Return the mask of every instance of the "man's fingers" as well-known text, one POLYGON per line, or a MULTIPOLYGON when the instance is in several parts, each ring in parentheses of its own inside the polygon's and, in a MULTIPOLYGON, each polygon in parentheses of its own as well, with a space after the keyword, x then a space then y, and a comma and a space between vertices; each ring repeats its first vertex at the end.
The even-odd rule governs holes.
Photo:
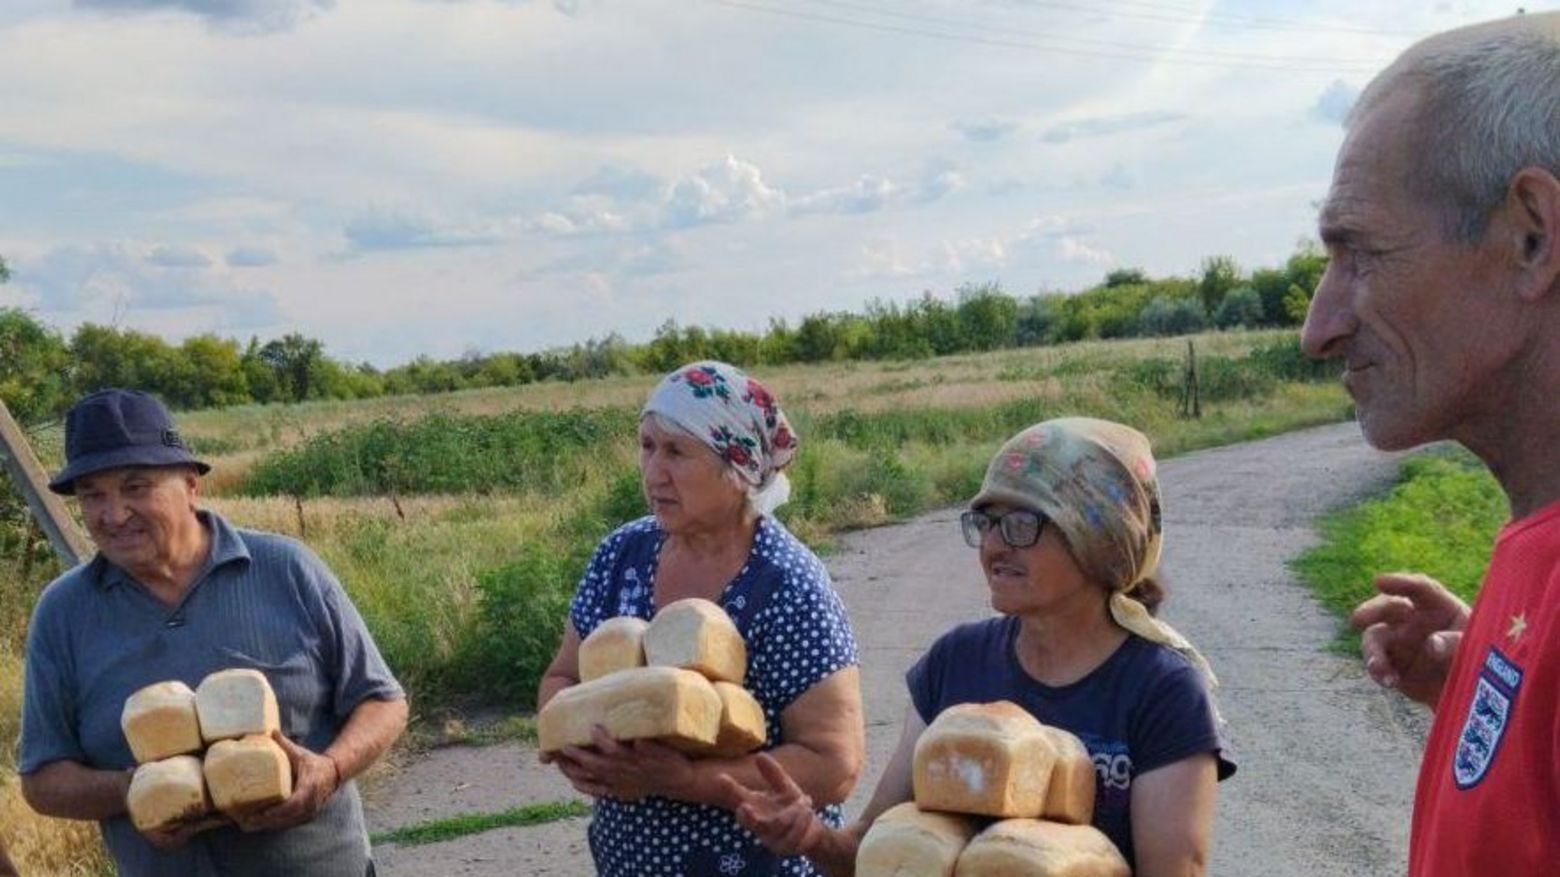
POLYGON ((287 826, 302 818, 304 811, 305 803, 298 790, 293 796, 284 801, 267 808, 256 815, 252 821, 261 828, 269 829, 287 826))
POLYGON ((271 734, 273 740, 291 757, 296 757, 299 753, 301 748, 291 740, 280 730, 274 730, 271 734))
POLYGON ((805 797, 803 792, 780 763, 767 754, 761 753, 756 756, 756 763, 760 773, 773 790, 787 800, 799 799, 805 797))
POLYGON ((1392 624, 1399 623, 1410 617, 1415 611, 1415 604, 1405 596, 1381 594, 1362 602, 1350 615, 1350 623, 1357 630, 1364 630, 1374 625, 1383 623, 1392 624))
POLYGON ((1361 648, 1366 672, 1381 686, 1392 688, 1398 685, 1400 668, 1395 666, 1386 641, 1389 635, 1388 625, 1383 622, 1378 622, 1365 629, 1361 639, 1361 648))
POLYGON ((1422 573, 1404 572, 1381 573, 1374 578, 1373 583, 1377 590, 1383 594, 1394 595, 1412 598, 1446 590, 1443 585, 1434 579, 1422 573))
POLYGON ((301 772, 300 768, 303 762, 304 749, 295 743, 279 730, 274 730, 271 735, 273 740, 282 748, 288 759, 295 777, 301 772))
POLYGON ((1449 667, 1457 649, 1460 645, 1463 635, 1462 631, 1440 631, 1430 636, 1427 640, 1426 648, 1433 660, 1440 666, 1449 667))

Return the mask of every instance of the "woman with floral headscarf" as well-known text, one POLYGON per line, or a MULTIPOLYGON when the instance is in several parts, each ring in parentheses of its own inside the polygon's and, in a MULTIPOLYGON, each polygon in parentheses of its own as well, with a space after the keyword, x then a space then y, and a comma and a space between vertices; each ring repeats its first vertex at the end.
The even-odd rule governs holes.
POLYGON ((830 877, 853 874, 857 847, 873 821, 889 807, 912 799, 912 757, 919 735, 941 710, 957 704, 1011 700, 1046 724, 1073 732, 1089 749, 1097 774, 1093 824, 1115 843, 1139 877, 1190 877, 1205 874, 1217 782, 1233 773, 1210 690, 1217 683, 1206 660, 1184 637, 1154 616, 1165 591, 1154 577, 1162 545, 1159 491, 1148 441, 1140 432, 1119 424, 1086 418, 1064 418, 1036 424, 1009 440, 990 463, 982 488, 960 520, 965 540, 979 552, 996 618, 961 625, 941 637, 906 674, 912 702, 898 746, 859 821, 840 831, 812 817, 806 789, 796 786, 781 763, 760 760, 771 789, 759 793, 732 784, 740 821, 779 853, 808 855, 830 877))
MULTIPOLYGON (((563 643, 541 681, 540 705, 579 680, 578 646, 603 620, 622 615, 650 618, 659 606, 694 596, 718 602, 732 618, 746 641, 749 664, 744 684, 765 710, 768 754, 806 791, 822 824, 841 825, 840 808, 862 769, 865 747, 856 643, 848 618, 821 562, 770 514, 789 496, 784 468, 795 456, 799 442, 775 398, 763 385, 727 363, 699 362, 679 369, 662 379, 644 406, 639 429, 641 481, 652 515, 622 526, 599 545, 574 597, 563 643)), ((738 824, 732 811, 738 802, 722 777, 764 788, 755 757, 693 760, 652 740, 617 744, 598 730, 594 747, 568 747, 552 759, 576 789, 597 799, 587 836, 598 873, 604 877, 811 875, 817 873, 806 857, 774 855, 738 824)))

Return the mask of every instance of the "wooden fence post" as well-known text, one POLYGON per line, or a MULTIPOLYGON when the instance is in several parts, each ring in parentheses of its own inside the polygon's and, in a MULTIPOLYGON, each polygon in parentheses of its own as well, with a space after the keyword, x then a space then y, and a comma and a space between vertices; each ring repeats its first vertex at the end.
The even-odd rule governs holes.
POLYGON ((1200 391, 1196 363, 1195 345, 1193 339, 1188 338, 1187 364, 1184 375, 1184 385, 1182 398, 1181 411, 1182 416, 1200 419, 1201 415, 1200 398, 1200 391))
POLYGON ((48 478, 33 452, 24 432, 12 417, 4 402, 0 400, 0 462, 27 503, 34 519, 65 566, 73 567, 90 558, 95 550, 89 539, 82 533, 59 496, 51 492, 47 486, 48 478))

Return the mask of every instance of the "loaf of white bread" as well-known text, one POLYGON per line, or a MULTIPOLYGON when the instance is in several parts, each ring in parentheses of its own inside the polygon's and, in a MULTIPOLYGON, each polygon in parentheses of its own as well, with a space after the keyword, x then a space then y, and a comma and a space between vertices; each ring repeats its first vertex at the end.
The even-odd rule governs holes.
POLYGON ((1053 746, 1055 757, 1041 818, 1076 825, 1089 825, 1093 818, 1096 793, 1096 772, 1092 757, 1080 739, 1066 730, 1048 725, 1042 727, 1053 746))
POLYGON ((210 673, 193 692, 181 681, 164 682, 145 687, 126 700, 120 722, 132 752, 139 764, 126 799, 133 824, 140 830, 162 828, 210 813, 213 807, 229 814, 249 812, 286 800, 292 793, 292 767, 284 750, 269 735, 280 727, 278 703, 266 677, 257 670, 239 669, 210 673), (208 742, 203 761, 199 756, 208 742))
POLYGON ((887 810, 870 828, 857 852, 857 877, 1130 877, 1128 865, 1110 840, 1092 826, 1096 781, 1092 758, 1079 738, 1062 729, 1045 726, 1015 703, 1003 701, 983 704, 963 704, 947 708, 923 731, 914 751, 913 778, 914 800, 887 810), (973 815, 998 817, 999 821, 975 835, 973 815))
POLYGON ((944 709, 922 733, 914 750, 913 783, 915 803, 922 809, 984 815, 1000 818, 1037 817, 1043 812, 1057 754, 1055 744, 1037 719, 1012 702, 1002 701, 984 704, 961 704, 944 709))
POLYGON ((649 622, 633 616, 620 616, 603 621, 580 644, 578 656, 580 682, 588 682, 615 671, 645 666, 644 635, 649 622))
POLYGON ((1130 877, 1131 871, 1123 856, 1106 836, 1092 825, 1072 825, 1032 819, 1009 819, 993 823, 970 841, 959 858, 955 872, 956 877, 1130 877))
POLYGON ((211 803, 203 777, 201 760, 195 756, 181 755, 140 765, 132 777, 126 801, 132 824, 141 831, 166 828, 180 822, 198 818, 210 812, 211 803))
POLYGON ((202 736, 208 744, 227 739, 235 739, 252 735, 268 735, 280 729, 278 704, 275 695, 264 674, 254 669, 231 669, 213 673, 204 678, 196 690, 196 705, 202 736))
POLYGON ((977 830, 976 820, 966 816, 920 810, 913 802, 904 802, 885 811, 875 820, 862 840, 857 852, 855 877, 953 877, 958 858, 977 830))
POLYGON ((615 741, 655 738, 684 751, 695 752, 712 748, 720 736, 723 703, 710 682, 696 672, 672 667, 646 667, 618 672, 566 688, 553 697, 537 715, 538 747, 543 752, 555 752, 567 746, 592 746, 592 728, 599 723, 615 741))
POLYGON ((130 696, 124 704, 121 717, 121 726, 135 761, 139 764, 163 760, 174 756, 200 752, 204 745, 197 716, 196 695, 183 681, 169 681, 146 686, 130 696))
POLYGON ((736 757, 761 748, 767 738, 767 726, 764 711, 752 694, 739 685, 717 680, 712 685, 722 703, 721 723, 716 742, 708 754, 718 757, 736 757))
POLYGON ((284 801, 291 796, 293 779, 290 762, 284 750, 269 736, 251 735, 237 739, 223 740, 211 745, 204 758, 204 775, 211 799, 217 809, 230 815, 248 813, 284 801))
POLYGON ((657 612, 642 635, 647 665, 675 667, 696 671, 710 680, 741 684, 746 674, 747 655, 745 642, 735 624, 721 607, 709 600, 690 598, 671 602, 657 612))
POLYGON ((690 598, 669 603, 649 622, 626 616, 603 621, 579 644, 580 683, 561 691, 536 716, 540 751, 553 752, 570 745, 591 746, 593 725, 601 724, 614 740, 657 739, 695 756, 734 757, 763 747, 768 731, 763 707, 740 685, 746 674, 746 645, 735 625, 722 608, 708 600, 690 598))

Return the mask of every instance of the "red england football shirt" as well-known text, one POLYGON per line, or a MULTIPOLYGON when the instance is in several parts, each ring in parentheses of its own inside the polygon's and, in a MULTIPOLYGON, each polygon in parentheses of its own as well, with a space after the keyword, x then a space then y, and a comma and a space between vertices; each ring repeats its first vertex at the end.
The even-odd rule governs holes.
POLYGON ((1410 845, 1410 877, 1547 877, 1560 874, 1560 501, 1507 525, 1498 537, 1491 563, 1439 702, 1418 779, 1410 845))

